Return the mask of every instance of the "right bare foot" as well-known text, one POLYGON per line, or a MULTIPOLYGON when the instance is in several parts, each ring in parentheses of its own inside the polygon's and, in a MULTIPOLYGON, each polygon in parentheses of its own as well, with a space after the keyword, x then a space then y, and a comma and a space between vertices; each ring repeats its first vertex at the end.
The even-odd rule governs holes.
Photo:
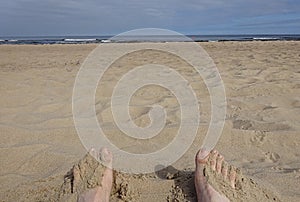
POLYGON ((210 166, 212 170, 219 174, 223 176, 225 180, 227 180, 230 185, 231 185, 232 189, 235 189, 236 170, 232 169, 229 173, 227 166, 223 166, 224 157, 221 155, 215 150, 211 152, 205 151, 207 150, 200 149, 196 156, 195 161, 196 165, 195 178, 195 185, 197 196, 198 202, 229 202, 229 199, 224 195, 218 192, 208 183, 206 178, 204 175, 204 166, 210 166), (210 161, 207 160, 210 158, 210 161))

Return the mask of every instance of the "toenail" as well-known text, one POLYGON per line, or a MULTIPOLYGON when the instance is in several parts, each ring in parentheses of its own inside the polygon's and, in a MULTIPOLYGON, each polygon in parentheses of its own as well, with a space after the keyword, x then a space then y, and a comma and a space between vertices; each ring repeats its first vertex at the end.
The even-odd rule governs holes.
POLYGON ((101 148, 100 156, 100 160, 102 160, 104 162, 109 162, 111 160, 110 153, 107 148, 103 148, 102 150, 101 148))

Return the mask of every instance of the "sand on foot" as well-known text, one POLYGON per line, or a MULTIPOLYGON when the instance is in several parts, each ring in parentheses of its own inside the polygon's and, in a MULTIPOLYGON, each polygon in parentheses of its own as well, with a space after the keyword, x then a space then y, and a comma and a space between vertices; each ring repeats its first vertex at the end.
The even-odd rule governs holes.
POLYGON ((266 188, 261 187, 250 178, 243 175, 239 169, 232 166, 227 163, 222 155, 218 151, 214 150, 209 153, 201 149, 196 156, 196 161, 195 182, 198 200, 202 202, 207 201, 247 201, 251 202, 260 201, 280 201, 279 197, 266 188), (204 153, 208 153, 208 155, 204 155, 204 153))

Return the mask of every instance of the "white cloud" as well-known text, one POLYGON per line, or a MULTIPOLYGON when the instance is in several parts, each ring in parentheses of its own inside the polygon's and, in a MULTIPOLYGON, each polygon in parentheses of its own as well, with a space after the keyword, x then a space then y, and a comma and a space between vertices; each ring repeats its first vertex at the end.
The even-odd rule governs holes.
POLYGON ((224 25, 229 24, 236 25, 236 18, 246 22, 258 16, 267 16, 272 15, 281 17, 285 13, 300 13, 300 2, 296 0, 251 0, 186 0, 184 1, 176 0, 98 0, 10 0, 8 1, 3 1, 0 8, 0 23, 4 29, 0 30, 0 35, 17 33, 30 34, 41 34, 45 33, 52 34, 67 33, 82 34, 89 33, 102 34, 106 33, 110 34, 137 28, 146 27, 155 27, 171 29, 178 31, 186 31, 209 28, 215 26, 219 26, 225 29, 224 25))

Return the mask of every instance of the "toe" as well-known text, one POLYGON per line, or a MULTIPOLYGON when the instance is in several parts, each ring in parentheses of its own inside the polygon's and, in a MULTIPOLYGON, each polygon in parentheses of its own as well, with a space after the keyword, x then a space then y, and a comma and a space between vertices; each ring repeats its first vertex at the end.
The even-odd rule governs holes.
POLYGON ((204 167, 205 165, 208 161, 209 156, 210 152, 202 148, 198 152, 195 159, 196 168, 195 175, 195 182, 197 186, 203 186, 206 181, 205 178, 203 171, 204 173, 204 167))
POLYGON ((218 152, 215 150, 213 150, 210 155, 210 166, 213 171, 217 170, 216 169, 217 161, 218 152))
POLYGON ((228 173, 228 164, 225 162, 223 162, 222 168, 221 172, 223 177, 225 178, 223 179, 227 179, 228 173))
POLYGON ((236 169, 232 166, 231 167, 229 177, 231 187, 234 188, 235 188, 236 173, 236 169))
POLYGON ((196 161, 196 166, 199 164, 205 164, 207 163, 210 152, 202 148, 201 148, 198 152, 195 159, 196 161))
POLYGON ((106 148, 102 148, 100 151, 100 156, 101 160, 105 162, 107 167, 104 172, 102 180, 102 187, 104 191, 105 195, 106 201, 109 201, 110 193, 112 188, 113 180, 113 175, 112 164, 113 156, 111 152, 106 148))
POLYGON ((222 165, 224 160, 224 157, 223 156, 219 154, 217 157, 216 168, 217 173, 220 174, 222 169, 222 165))
POLYGON ((112 160, 113 156, 111 152, 106 148, 104 147, 105 148, 101 148, 100 151, 100 159, 104 164, 105 162, 106 166, 111 167, 112 165, 112 160))
POLYGON ((79 185, 81 181, 80 171, 78 167, 76 166, 74 166, 73 169, 73 183, 72 192, 73 194, 79 185))

